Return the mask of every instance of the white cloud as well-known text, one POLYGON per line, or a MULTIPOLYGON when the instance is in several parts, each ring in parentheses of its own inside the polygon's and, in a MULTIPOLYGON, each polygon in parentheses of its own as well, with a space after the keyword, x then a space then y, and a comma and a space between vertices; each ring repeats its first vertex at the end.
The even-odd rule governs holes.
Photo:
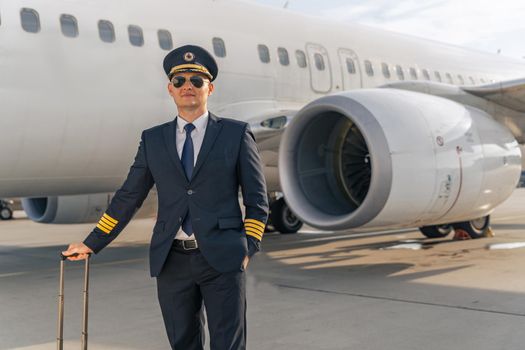
MULTIPOLYGON (((525 46, 522 39, 525 35, 525 0, 425 0, 400 0, 396 1, 386 0, 326 0, 322 2, 311 0, 291 0, 289 6, 290 10, 318 15, 340 21, 350 21, 365 24, 370 26, 431 39, 490 52, 496 52, 499 48, 505 56, 521 57, 525 56, 525 46)), ((281 7, 286 1, 256 0, 258 2, 281 7)))

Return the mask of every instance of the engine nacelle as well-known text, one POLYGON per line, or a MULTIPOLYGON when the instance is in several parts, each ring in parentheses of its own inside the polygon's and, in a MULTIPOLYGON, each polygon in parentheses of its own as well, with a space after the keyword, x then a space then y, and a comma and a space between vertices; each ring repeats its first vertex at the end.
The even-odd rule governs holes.
MULTIPOLYGON (((22 198, 22 206, 28 217, 35 222, 43 223, 64 224, 84 223, 97 222, 108 207, 113 194, 104 193, 94 194, 59 196, 35 198, 22 198)), ((144 202, 140 210, 134 217, 151 217, 156 211, 156 204, 157 196, 155 191, 151 191, 149 196, 144 202)))
POLYGON ((518 144, 509 131, 483 111, 435 96, 393 89, 371 89, 350 91, 319 98, 303 108, 288 125, 281 141, 279 153, 279 174, 281 186, 287 202, 296 215, 305 222, 317 228, 335 230, 359 227, 414 227, 464 221, 487 215, 500 203, 509 197, 519 180, 521 169, 521 154, 518 144))

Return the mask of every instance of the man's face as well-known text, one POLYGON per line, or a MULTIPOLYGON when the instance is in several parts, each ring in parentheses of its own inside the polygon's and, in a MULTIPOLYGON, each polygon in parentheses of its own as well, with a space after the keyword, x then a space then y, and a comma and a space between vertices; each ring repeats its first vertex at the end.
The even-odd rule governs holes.
POLYGON ((171 81, 168 85, 169 92, 176 104, 178 109, 197 109, 206 105, 208 97, 213 91, 214 87, 213 85, 206 76, 198 73, 188 72, 174 74, 174 76, 182 77, 186 79, 183 85, 179 87, 175 87, 171 81), (195 87, 189 79, 194 76, 200 77, 204 80, 204 84, 199 88, 195 87))

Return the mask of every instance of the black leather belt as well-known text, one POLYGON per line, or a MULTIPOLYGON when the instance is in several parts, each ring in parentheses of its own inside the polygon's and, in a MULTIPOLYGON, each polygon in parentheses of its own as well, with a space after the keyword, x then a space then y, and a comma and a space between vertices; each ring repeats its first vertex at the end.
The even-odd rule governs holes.
POLYGON ((181 240, 175 239, 173 245, 176 247, 181 248, 185 250, 191 250, 198 249, 198 245, 196 240, 181 240))

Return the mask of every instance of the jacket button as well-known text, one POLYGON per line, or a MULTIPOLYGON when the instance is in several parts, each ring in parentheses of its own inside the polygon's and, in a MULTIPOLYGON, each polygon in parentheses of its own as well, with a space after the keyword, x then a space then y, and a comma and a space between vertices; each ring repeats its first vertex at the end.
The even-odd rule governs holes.
POLYGON ((192 195, 193 193, 193 189, 192 191, 191 189, 187 191, 188 196, 189 195, 192 195))
POLYGON ((182 222, 182 217, 180 217, 178 218, 179 222, 182 222))

